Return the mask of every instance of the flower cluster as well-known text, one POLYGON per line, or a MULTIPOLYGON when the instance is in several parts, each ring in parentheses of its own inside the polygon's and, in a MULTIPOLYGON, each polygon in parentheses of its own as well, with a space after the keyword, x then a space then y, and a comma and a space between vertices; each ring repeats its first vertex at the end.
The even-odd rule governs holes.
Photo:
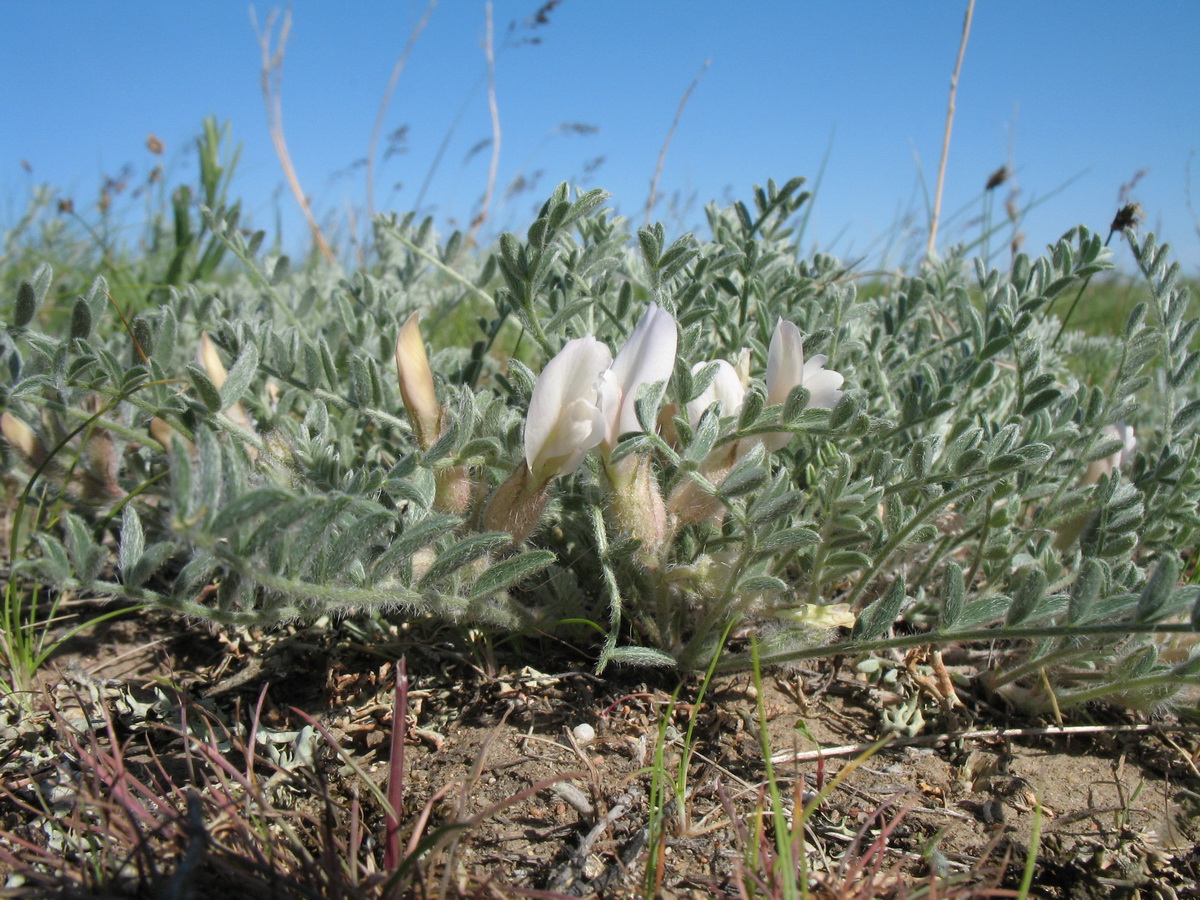
MULTIPOLYGON (((798 387, 808 390, 808 406, 832 409, 842 395, 843 376, 835 371, 823 369, 828 357, 817 355, 805 361, 802 336, 795 324, 779 318, 768 349, 766 381, 768 403, 775 404, 785 403, 791 392, 798 387)), ((686 411, 692 429, 697 427, 703 414, 715 404, 723 415, 736 416, 742 412, 749 379, 749 351, 743 350, 736 367, 727 360, 715 360, 717 370, 711 382, 699 396, 687 404, 686 411)), ((778 451, 788 444, 792 435, 786 432, 774 432, 729 443, 712 451, 700 465, 699 472, 710 483, 719 485, 735 463, 760 441, 767 451, 778 451)), ((669 505, 671 512, 683 523, 695 523, 720 514, 721 505, 718 499, 700 489, 694 481, 686 481, 672 495, 669 505)), ((693 374, 698 374, 707 364, 698 362, 693 368, 693 374)))
MULTIPOLYGON (((644 430, 636 412, 639 396, 651 400, 655 409, 661 403, 675 364, 679 327, 669 312, 652 302, 614 358, 608 346, 590 334, 567 342, 545 365, 531 394, 524 432, 524 460, 489 498, 483 521, 488 529, 510 533, 516 543, 526 539, 537 526, 549 496, 550 482, 577 471, 590 451, 597 450, 610 490, 610 512, 618 530, 641 541, 641 560, 653 568, 676 525, 697 522, 720 513, 720 501, 687 480, 664 502, 647 453, 632 453, 613 459, 620 436, 644 430)), ((810 406, 832 408, 841 396, 842 375, 823 368, 828 358, 817 355, 805 361, 799 328, 780 318, 772 335, 767 358, 766 391, 769 403, 784 403, 795 388, 805 388, 810 406)), ((427 451, 446 428, 446 411, 439 403, 415 312, 404 324, 397 342, 396 359, 402 397, 419 445, 427 451)), ((737 415, 743 406, 749 383, 749 351, 743 351, 737 367, 725 360, 716 360, 717 374, 701 394, 685 406, 688 420, 694 428, 708 409, 716 404, 723 415, 737 415)), ((734 440, 713 451, 699 468, 709 483, 719 484, 734 463, 759 442, 770 452, 786 447, 792 434, 780 432, 734 440)), ((439 507, 452 512, 464 512, 468 494, 439 483, 439 507)), ((470 480, 464 471, 446 470, 444 479, 464 484, 470 480)), ((707 364, 698 362, 694 374, 707 364)))
POLYGON ((536 382, 530 401, 524 436, 525 460, 491 498, 485 522, 489 528, 508 531, 517 542, 528 536, 536 526, 548 496, 548 485, 554 478, 574 473, 590 450, 598 447, 614 489, 614 512, 621 526, 646 543, 661 543, 666 520, 661 498, 651 480, 648 461, 631 456, 609 464, 620 435, 641 430, 635 406, 639 390, 646 385, 659 385, 655 405, 660 402, 673 368, 677 342, 677 325, 669 312, 652 303, 614 359, 606 345, 590 335, 570 341, 547 364, 536 382))

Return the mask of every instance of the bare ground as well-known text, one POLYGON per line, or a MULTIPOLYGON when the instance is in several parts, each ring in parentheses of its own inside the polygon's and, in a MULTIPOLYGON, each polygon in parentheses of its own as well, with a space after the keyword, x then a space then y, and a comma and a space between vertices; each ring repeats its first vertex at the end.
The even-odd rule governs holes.
MULTIPOLYGON (((80 896, 268 896, 249 875, 241 881, 221 854, 255 854, 224 833, 218 806, 200 806, 214 797, 214 776, 197 775, 197 751, 179 733, 206 720, 230 772, 252 770, 235 737, 259 722, 258 755, 274 811, 329 825, 309 831, 314 859, 331 843, 369 859, 361 871, 378 871, 387 823, 364 778, 385 787, 392 742, 396 659, 404 654, 410 676, 400 839, 430 838, 408 892, 432 894, 704 897, 776 892, 765 874, 777 852, 760 724, 764 721, 785 821, 824 792, 805 826, 805 860, 816 897, 967 896, 1018 888, 1030 848, 1037 849, 1032 896, 1052 898, 1200 897, 1200 740, 1191 722, 1180 716, 1137 717, 1113 708, 1095 707, 1058 726, 1011 709, 960 679, 947 695, 923 658, 899 660, 886 684, 857 672, 849 659, 823 660, 810 669, 766 673, 757 688, 748 674, 719 677, 699 704, 700 678, 679 682, 665 672, 611 671, 597 678, 577 650, 544 640, 493 648, 461 633, 413 630, 357 637, 346 624, 256 634, 211 631, 145 613, 101 626, 73 643, 47 668, 39 693, 0 705, 0 773, 8 796, 0 800, 0 878, 10 879, 0 896, 42 896, 67 885, 80 896), (138 802, 175 827, 143 827, 126 836, 102 815, 78 810, 111 801, 125 775, 88 780, 115 747, 116 770, 175 793, 174 813, 143 795, 138 802), (125 849, 108 875, 87 875, 82 853, 45 821, 68 810, 125 849), (652 774, 657 752, 676 783, 656 798, 652 774), (145 860, 125 845, 140 840, 153 847, 145 860), (863 752, 890 726, 891 743, 863 752), (46 854, 67 860, 51 878, 46 854), (334 817, 322 797, 350 816, 334 817)), ((275 863, 300 883, 314 875, 283 853, 275 863)), ((381 876, 359 880, 346 896, 378 896, 381 876)), ((276 878, 280 896, 307 896, 302 889, 276 878)), ((948 652, 945 672, 966 670, 948 652)), ((282 840, 269 826, 263 841, 282 840)), ((336 895, 327 884, 313 896, 336 895)))

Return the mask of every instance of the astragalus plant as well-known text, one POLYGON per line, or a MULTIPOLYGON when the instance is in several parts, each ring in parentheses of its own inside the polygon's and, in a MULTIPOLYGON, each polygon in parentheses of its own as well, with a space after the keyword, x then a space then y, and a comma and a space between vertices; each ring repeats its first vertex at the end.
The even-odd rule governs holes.
POLYGON ((494 629, 559 629, 591 645, 597 662, 703 667, 720 651, 722 667, 748 664, 751 639, 765 662, 781 663, 836 651, 988 639, 997 647, 994 682, 1029 701, 1065 704, 1105 696, 1153 706, 1196 677, 1196 588, 1182 585, 1196 566, 1200 403, 1187 294, 1161 247, 1127 232, 1149 290, 1122 334, 1101 339, 1060 332, 1054 300, 1112 265, 1098 235, 1076 228, 1038 260, 1019 255, 1005 272, 954 255, 858 294, 855 275, 828 256, 800 259, 787 225, 807 198, 798 180, 754 190, 753 204, 708 209, 711 238, 666 241, 661 225, 629 233, 598 192, 555 191, 523 239, 506 233, 491 252, 436 238, 430 225, 389 216, 376 222, 377 262, 349 276, 320 264, 294 270, 214 210, 207 224, 242 266, 240 276, 172 289, 169 301, 124 325, 109 315, 103 282, 77 301, 61 334, 38 328, 49 272, 31 273, 8 314, 2 366, 6 466, 32 510, 13 534, 14 572, 62 590, 125 597, 199 619, 248 624, 333 614, 448 619, 494 629))

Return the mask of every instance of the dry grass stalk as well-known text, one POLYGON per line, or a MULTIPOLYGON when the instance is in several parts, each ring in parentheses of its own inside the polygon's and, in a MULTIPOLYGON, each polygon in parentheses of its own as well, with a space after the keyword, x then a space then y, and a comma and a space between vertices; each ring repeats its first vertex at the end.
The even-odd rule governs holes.
POLYGON ((410 33, 404 49, 394 65, 387 87, 381 101, 370 139, 367 156, 366 177, 366 185, 368 222, 373 221, 375 213, 374 202, 374 177, 376 148, 387 110, 399 78, 418 39, 437 5, 437 0, 429 0, 424 12, 410 33))
POLYGON ((469 243, 474 243, 479 230, 488 217, 497 175, 502 136, 495 90, 495 63, 492 6, 490 2, 485 5, 485 14, 486 26, 484 47, 487 65, 487 87, 489 111, 492 125, 492 149, 487 184, 480 211, 472 223, 469 238, 469 243))
POLYGON ((335 262, 335 257, 314 216, 307 198, 301 187, 287 147, 282 122, 282 67, 284 54, 291 23, 290 10, 283 14, 277 41, 272 50, 272 35, 279 16, 277 10, 269 13, 263 28, 259 27, 252 9, 251 16, 262 54, 261 84, 271 138, 290 188, 312 232, 314 240, 325 259, 331 263, 335 262))
POLYGON ((686 104, 710 65, 712 60, 708 57, 697 75, 684 93, 681 99, 666 138, 659 154, 655 171, 646 205, 645 225, 649 227, 653 209, 658 199, 657 188, 664 165, 665 157, 683 113, 686 104))
POLYGON ((948 106, 936 187, 934 206, 932 212, 929 237, 926 252, 927 257, 932 258, 934 254, 938 229, 950 140, 955 112, 957 87, 970 30, 975 0, 968 0, 957 58, 950 85, 948 106))

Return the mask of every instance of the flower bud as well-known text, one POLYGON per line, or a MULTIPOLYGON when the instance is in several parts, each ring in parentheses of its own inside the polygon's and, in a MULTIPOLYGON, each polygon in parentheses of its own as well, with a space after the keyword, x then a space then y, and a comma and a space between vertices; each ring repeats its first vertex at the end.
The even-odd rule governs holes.
POLYGON ((0 415, 0 431, 9 444, 30 462, 35 465, 40 465, 45 459, 46 451, 40 440, 29 426, 17 417, 6 411, 0 415))
POLYGON ((401 396, 421 450, 429 450, 441 435, 444 425, 444 412, 438 403, 432 372, 419 327, 419 312, 414 311, 402 326, 397 340, 395 356, 401 396))
MULTIPOLYGON (((203 332, 196 355, 198 361, 218 391, 227 380, 227 372, 207 332, 203 332)), ((253 422, 239 400, 224 411, 230 420, 251 433, 256 430, 253 422)), ((247 456, 252 460, 257 459, 257 451, 254 447, 246 445, 247 456)))
POLYGON ((512 536, 514 543, 519 543, 529 537, 537 527, 549 496, 546 483, 538 485, 526 464, 522 462, 493 494, 484 515, 483 524, 488 531, 506 532, 512 536))
POLYGON ((667 510, 653 472, 650 459, 647 455, 631 454, 606 468, 611 484, 610 507, 613 524, 622 533, 641 541, 638 558, 647 568, 655 569, 661 566, 663 552, 671 530, 667 510))

